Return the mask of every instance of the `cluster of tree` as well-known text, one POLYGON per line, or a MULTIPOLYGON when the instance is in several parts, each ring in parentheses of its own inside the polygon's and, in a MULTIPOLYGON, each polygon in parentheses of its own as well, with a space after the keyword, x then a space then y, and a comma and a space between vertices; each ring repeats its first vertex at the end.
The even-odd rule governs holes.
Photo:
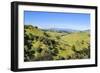
POLYGON ((82 50, 77 51, 75 45, 74 46, 73 44, 72 49, 75 53, 74 55, 69 58, 78 59, 84 59, 87 58, 85 59, 90 58, 90 46, 87 47, 89 48, 82 48, 82 50))

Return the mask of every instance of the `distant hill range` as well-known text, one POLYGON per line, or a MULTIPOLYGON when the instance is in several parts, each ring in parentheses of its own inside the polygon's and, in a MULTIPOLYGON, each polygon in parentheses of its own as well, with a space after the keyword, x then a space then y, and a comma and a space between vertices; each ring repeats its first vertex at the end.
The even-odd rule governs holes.
POLYGON ((88 30, 77 30, 64 28, 51 28, 49 29, 44 29, 42 30, 50 31, 63 32, 85 32, 83 31, 87 32, 90 32, 89 28, 88 30))
POLYGON ((89 28, 88 30, 85 30, 83 31, 90 32, 89 28))

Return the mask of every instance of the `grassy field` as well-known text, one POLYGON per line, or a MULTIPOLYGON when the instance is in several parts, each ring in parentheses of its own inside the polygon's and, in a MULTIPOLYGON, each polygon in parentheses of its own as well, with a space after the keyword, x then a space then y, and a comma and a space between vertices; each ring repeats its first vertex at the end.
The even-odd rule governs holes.
POLYGON ((86 59, 90 58, 90 36, 89 32, 85 31, 69 32, 71 33, 67 32, 61 32, 48 30, 44 30, 37 27, 36 26, 34 27, 31 25, 24 25, 24 60, 25 62, 34 61, 39 61, 54 60, 67 60, 74 59, 72 60, 79 59, 86 59))

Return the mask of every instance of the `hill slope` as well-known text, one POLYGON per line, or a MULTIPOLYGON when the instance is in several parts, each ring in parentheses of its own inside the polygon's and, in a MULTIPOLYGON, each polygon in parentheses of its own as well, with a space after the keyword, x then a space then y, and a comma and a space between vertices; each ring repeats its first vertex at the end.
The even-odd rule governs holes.
POLYGON ((34 27, 31 25, 25 25, 24 28, 24 60, 25 62, 30 61, 36 61, 51 60, 63 60, 67 59, 65 60, 72 59, 85 59, 90 58, 90 45, 89 40, 90 38, 89 33, 85 32, 71 32, 73 33, 62 32, 52 31, 39 29, 38 27, 34 27))

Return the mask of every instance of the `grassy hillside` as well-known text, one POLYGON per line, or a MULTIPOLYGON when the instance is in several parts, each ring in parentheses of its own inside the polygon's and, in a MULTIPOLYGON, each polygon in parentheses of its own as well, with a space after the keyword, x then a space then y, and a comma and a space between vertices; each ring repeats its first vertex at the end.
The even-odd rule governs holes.
POLYGON ((83 31, 85 32, 73 32, 69 33, 65 32, 61 32, 46 30, 39 29, 38 27, 34 27, 30 25, 25 25, 24 28, 24 60, 25 62, 30 61, 37 61, 52 60, 63 60, 78 59, 86 59, 90 58, 90 37, 89 32, 83 31))

